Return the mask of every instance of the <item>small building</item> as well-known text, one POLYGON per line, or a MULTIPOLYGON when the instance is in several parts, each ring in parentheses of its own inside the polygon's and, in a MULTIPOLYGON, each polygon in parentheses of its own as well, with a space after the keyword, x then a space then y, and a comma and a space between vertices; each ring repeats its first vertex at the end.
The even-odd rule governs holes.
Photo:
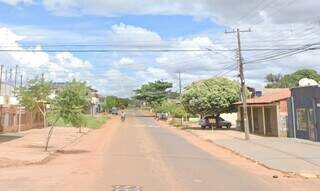
MULTIPOLYGON (((287 137, 287 116, 288 118, 287 105, 288 100, 290 97, 290 89, 281 89, 274 93, 268 93, 267 95, 263 95, 259 97, 252 98, 247 100, 248 120, 249 127, 250 133, 262 135, 266 136, 287 137)), ((244 130, 244 124, 243 109, 242 102, 238 102, 234 105, 236 105, 238 109, 238 113, 237 128, 242 131, 244 130)))
POLYGON ((9 83, 2 83, 0 87, 0 133, 10 133, 22 131, 34 128, 44 128, 44 122, 42 114, 39 112, 35 113, 30 111, 27 111, 24 107, 20 106, 17 97, 14 96, 14 86, 9 83))
POLYGON ((3 133, 9 133, 22 131, 37 128, 42 128, 44 127, 44 123, 42 114, 39 112, 35 113, 28 111, 25 110, 25 108, 17 106, 11 106, 9 107, 0 107, 0 134, 3 133))
MULTIPOLYGON (((99 97, 98 90, 94 89, 90 87, 88 87, 88 95, 90 99, 90 108, 89 106, 86 112, 88 114, 94 115, 100 112, 101 112, 101 104, 99 101, 99 97)), ((53 89, 50 96, 52 98, 56 97, 66 85, 68 83, 66 82, 54 82, 53 85, 53 89)))
POLYGON ((289 137, 297 138, 306 139, 314 141, 320 141, 320 86, 308 86, 306 87, 299 87, 291 89, 291 98, 288 103, 288 111, 289 137))

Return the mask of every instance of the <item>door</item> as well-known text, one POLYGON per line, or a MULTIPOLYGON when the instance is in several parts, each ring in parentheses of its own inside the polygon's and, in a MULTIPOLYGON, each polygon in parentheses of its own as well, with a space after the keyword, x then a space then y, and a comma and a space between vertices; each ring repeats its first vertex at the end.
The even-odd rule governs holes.
POLYGON ((309 134, 309 138, 311 141, 315 141, 317 140, 316 133, 315 117, 315 114, 314 109, 309 109, 308 112, 308 120, 309 134))

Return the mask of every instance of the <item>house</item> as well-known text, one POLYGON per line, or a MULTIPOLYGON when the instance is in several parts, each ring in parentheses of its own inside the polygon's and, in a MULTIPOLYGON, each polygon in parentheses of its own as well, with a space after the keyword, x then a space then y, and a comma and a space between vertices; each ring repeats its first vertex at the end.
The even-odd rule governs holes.
MULTIPOLYGON (((288 114, 287 109, 287 103, 290 96, 290 89, 281 89, 273 93, 269 92, 268 94, 253 98, 247 100, 248 120, 249 127, 250 133, 262 135, 266 136, 287 137, 287 122, 286 124, 288 114)), ((238 102, 234 104, 238 107, 238 112, 237 129, 244 131, 243 109, 242 102, 238 102)))
POLYGON ((0 133, 7 133, 16 132, 37 128, 43 128, 44 126, 43 118, 40 112, 35 113, 28 111, 23 107, 18 106, 2 107, 1 105, 0 112, 0 133))
POLYGON ((94 89, 90 87, 89 88, 89 93, 91 98, 90 105, 91 103, 91 107, 90 110, 91 108, 90 114, 93 115, 94 115, 100 112, 101 108, 101 105, 99 99, 100 101, 99 97, 98 90, 94 89))
POLYGON ((41 114, 39 113, 33 113, 20 106, 16 96, 15 98, 13 94, 14 87, 8 83, 2 83, 1 85, 0 96, 0 133, 2 133, 17 132, 34 128, 43 128, 43 118, 41 114))
MULTIPOLYGON (((99 101, 99 97, 98 90, 94 89, 90 87, 88 87, 88 89, 90 100, 90 107, 88 109, 87 113, 90 114, 94 115, 99 112, 101 111, 101 105, 99 101)), ((66 84, 66 82, 54 82, 53 85, 53 89, 51 94, 50 97, 53 98, 59 94, 59 93, 66 84)))
POLYGON ((314 141, 320 141, 320 86, 308 86, 306 87, 299 87, 291 89, 291 98, 288 103, 288 111, 289 137, 297 138, 306 139, 314 141))

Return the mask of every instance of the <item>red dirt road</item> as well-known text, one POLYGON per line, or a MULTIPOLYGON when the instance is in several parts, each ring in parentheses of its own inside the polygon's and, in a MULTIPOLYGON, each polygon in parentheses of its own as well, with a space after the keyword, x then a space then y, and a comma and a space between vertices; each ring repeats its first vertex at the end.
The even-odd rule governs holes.
POLYGON ((115 185, 126 185, 139 186, 136 190, 162 191, 167 190, 179 191, 208 190, 319 190, 320 184, 319 179, 303 179, 299 177, 287 178, 284 174, 264 168, 212 144, 197 138, 183 131, 160 127, 161 124, 157 123, 151 118, 141 116, 141 113, 129 112, 130 116, 123 124, 117 117, 112 119, 102 128, 84 136, 77 142, 60 152, 45 164, 5 168, 0 168, 0 190, 11 191, 22 191, 27 190, 38 191, 64 191, 75 190, 79 191, 98 190, 117 190, 115 185), (280 178, 273 179, 272 175, 276 175, 280 178))

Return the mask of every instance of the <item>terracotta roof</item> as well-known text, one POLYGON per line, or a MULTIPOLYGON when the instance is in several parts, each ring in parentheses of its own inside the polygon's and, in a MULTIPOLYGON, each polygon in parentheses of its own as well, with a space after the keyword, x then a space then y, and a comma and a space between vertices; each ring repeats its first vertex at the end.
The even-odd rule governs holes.
MULTIPOLYGON (((288 89, 284 89, 281 91, 279 91, 275 93, 271 94, 264 95, 260 97, 256 97, 251 99, 247 99, 247 104, 251 105, 258 104, 267 104, 282 100, 284 100, 290 97, 291 97, 291 91, 288 89)), ((237 105, 243 104, 241 103, 243 102, 238 102, 234 104, 237 105)))

